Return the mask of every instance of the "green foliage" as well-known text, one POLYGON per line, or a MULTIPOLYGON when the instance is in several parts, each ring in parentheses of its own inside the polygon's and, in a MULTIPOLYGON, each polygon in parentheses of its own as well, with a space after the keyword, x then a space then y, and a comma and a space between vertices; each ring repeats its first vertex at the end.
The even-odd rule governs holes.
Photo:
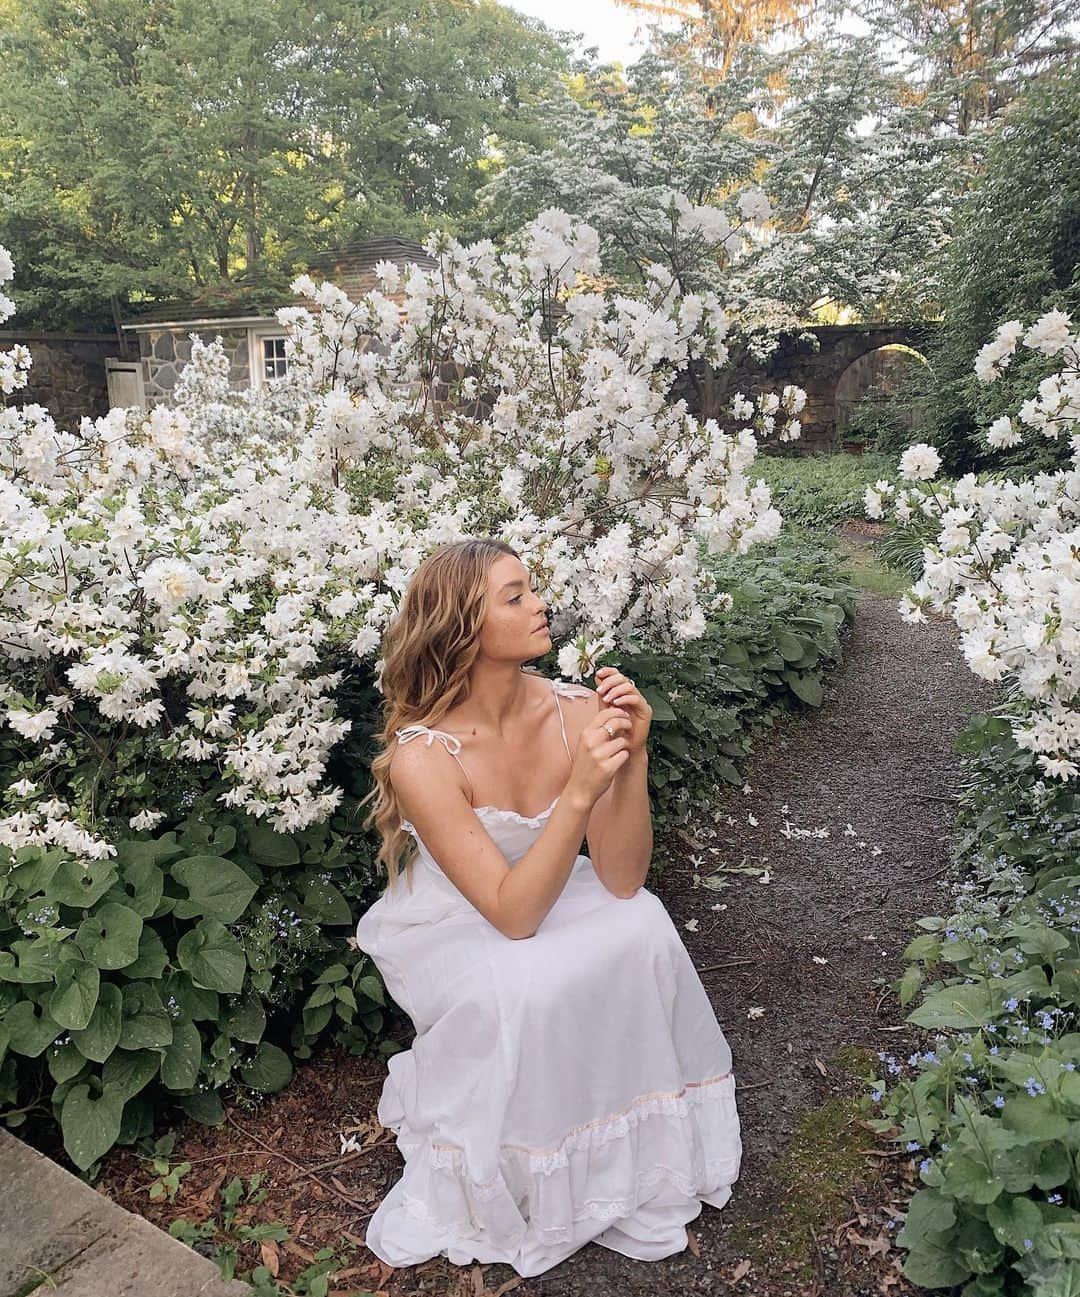
POLYGON ((872 1098, 886 1115, 869 1123, 924 1156, 919 1169, 924 1186, 914 1196, 896 1241, 907 1250, 903 1271, 913 1282, 932 1289, 964 1283, 963 1297, 1024 1292, 1036 1297, 1065 1297, 1080 1267, 1080 890, 1080 795, 1074 785, 1041 779, 1034 755, 1017 747, 1005 717, 976 715, 958 740, 967 775, 957 820, 954 855, 971 873, 959 886, 956 913, 919 920, 922 929, 903 953, 908 966, 893 986, 903 1006, 921 996, 907 1020, 936 1033, 934 1047, 901 1062, 882 1052, 888 1074, 899 1078, 885 1095, 887 1081, 874 1080, 872 1098))
MULTIPOLYGON (((866 394, 853 409, 844 440, 895 458, 912 442, 922 440, 929 394, 934 382, 934 376, 928 365, 916 362, 905 366, 894 378, 886 395, 866 394)), ((935 333, 928 331, 928 337, 933 338, 935 333)))
MULTIPOLYGON (((357 1250, 356 1244, 344 1240, 338 1249, 325 1247, 314 1253, 314 1260, 289 1282, 279 1281, 263 1259, 262 1245, 288 1242, 292 1235, 281 1222, 243 1223, 241 1217, 251 1218, 253 1210, 267 1199, 268 1191, 261 1187, 262 1175, 256 1174, 245 1181, 236 1176, 218 1190, 218 1204, 212 1217, 197 1224, 184 1217, 176 1218, 168 1229, 172 1236, 210 1257, 218 1266, 226 1283, 238 1279, 251 1285, 254 1297, 327 1297, 332 1277, 347 1264, 357 1250), (255 1256, 260 1260, 249 1269, 243 1264, 255 1256)), ((276 1255, 276 1247, 271 1246, 271 1255, 276 1255)), ((356 1297, 371 1297, 365 1293, 356 1297)))
POLYGON ((114 328, 110 300, 191 296, 211 307, 231 304, 241 312, 279 305, 297 266, 313 253, 367 235, 389 233, 421 237, 432 227, 454 227, 474 210, 476 191, 487 178, 493 149, 511 139, 542 147, 550 135, 532 102, 565 63, 564 50, 508 7, 484 2, 382 0, 376 9, 339 0, 290 0, 265 7, 229 0, 207 7, 138 0, 16 0, 5 8, 0 50, 5 79, 0 155, 6 200, 0 215, 0 237, 21 270, 13 286, 22 328, 114 328))
POLYGON ((1069 446, 1033 436, 1010 450, 990 451, 979 431, 1001 414, 1012 413, 1053 367, 1053 359, 1037 353, 1019 354, 994 384, 980 385, 973 370, 975 356, 1003 322, 1013 318, 1032 320, 1054 306, 1074 315, 1080 299, 1080 133, 1075 129, 1080 111, 1080 61, 1073 59, 1028 87, 1026 93, 996 120, 983 139, 984 170, 957 211, 957 235, 948 249, 942 280, 943 330, 929 357, 936 379, 925 428, 915 440, 928 440, 941 451, 947 472, 956 475, 992 464, 1010 468, 1012 476, 1065 466, 1069 446))
POLYGON ((146 833, 120 841, 115 856, 84 869, 55 848, 28 847, 0 852, 0 1102, 16 1125, 26 1116, 17 1099, 52 1082, 51 1107, 70 1159, 89 1172, 115 1142, 130 1142, 152 1125, 156 1100, 177 1101, 189 1115, 212 1122, 221 1118, 220 1088, 236 1084, 264 1094, 279 1090, 291 1079, 294 1056, 307 1056, 315 1039, 330 1030, 359 1050, 374 1042, 384 1028, 382 985, 368 962, 344 943, 355 904, 371 885, 370 872, 351 849, 344 816, 289 836, 275 834, 242 814, 218 810, 213 830, 197 815, 153 839, 146 833))
POLYGON ((940 531, 940 523, 936 517, 927 518, 916 514, 904 525, 891 525, 884 536, 876 544, 876 554, 881 561, 909 578, 912 585, 918 578, 924 567, 924 549, 927 544, 935 541, 940 531))
POLYGON ((808 526, 816 525, 829 526, 851 519, 865 517, 864 494, 866 487, 883 478, 895 478, 897 474, 897 457, 873 452, 857 455, 842 453, 790 455, 762 455, 755 461, 754 469, 769 485, 774 503, 786 520, 808 526))

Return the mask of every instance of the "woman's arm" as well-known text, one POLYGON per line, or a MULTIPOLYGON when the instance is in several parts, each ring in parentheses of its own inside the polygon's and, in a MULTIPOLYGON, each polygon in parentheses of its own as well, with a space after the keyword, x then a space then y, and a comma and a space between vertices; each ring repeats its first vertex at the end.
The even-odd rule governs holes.
POLYGON ((641 748, 615 774, 609 787, 596 802, 588 822, 587 837, 593 867, 604 886, 615 895, 624 898, 632 896, 646 881, 654 845, 651 811, 648 789, 648 755, 641 748))
MULTIPOLYGON (((591 861, 597 875, 608 890, 621 898, 629 898, 645 883, 654 847, 651 808, 648 792, 648 758, 646 748, 640 748, 617 770, 610 785, 595 803, 588 820, 586 833, 591 861)), ((572 749, 582 729, 599 714, 605 705, 599 694, 588 686, 583 686, 590 693, 573 697, 567 711, 569 743, 572 749)))

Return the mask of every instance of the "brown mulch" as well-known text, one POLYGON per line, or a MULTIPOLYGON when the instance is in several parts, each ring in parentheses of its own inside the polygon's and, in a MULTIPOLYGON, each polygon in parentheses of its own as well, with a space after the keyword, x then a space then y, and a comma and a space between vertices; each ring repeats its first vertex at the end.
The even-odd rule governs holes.
POLYGON ((860 518, 852 518, 846 520, 840 529, 841 535, 852 537, 863 537, 873 539, 879 538, 885 535, 888 529, 885 524, 873 520, 860 518))
MULTIPOLYGON (((915 1160, 866 1128, 853 1105, 866 1088, 844 1060, 858 1049, 875 1064, 878 1049, 903 1057, 923 1041, 885 985, 903 970, 900 953, 916 931, 915 919, 947 907, 950 870, 946 847, 958 768, 952 740, 971 712, 992 702, 991 688, 968 671, 947 621, 914 627, 899 620, 894 599, 863 593, 854 626, 845 631, 845 664, 828 682, 822 707, 782 718, 758 738, 747 775, 750 791, 731 788, 651 888, 661 896, 695 961, 733 1051, 745 1155, 731 1202, 720 1212, 708 1205, 689 1227, 690 1247, 666 1260, 644 1264, 591 1244, 540 1277, 522 1279, 507 1265, 457 1267, 442 1257, 402 1271, 386 1267, 361 1245, 366 1221, 401 1170, 401 1155, 374 1115, 386 1066, 332 1050, 299 1069, 289 1089, 247 1111, 234 1106, 227 1126, 212 1131, 189 1122, 181 1129, 171 1160, 193 1161, 174 1202, 149 1200, 153 1169, 126 1149, 109 1156, 99 1189, 164 1227, 180 1216, 199 1222, 214 1212, 218 1188, 233 1176, 265 1171, 266 1201, 240 1210, 238 1223, 281 1220, 293 1237, 262 1251, 287 1281, 325 1245, 352 1253, 330 1292, 494 1294, 514 1289, 533 1297, 681 1292, 762 1297, 863 1297, 920 1292, 902 1277, 893 1221, 916 1186, 915 1160), (363 1150, 341 1158, 338 1132, 355 1135, 363 1150), (729 885, 714 891, 704 880, 718 873, 729 885), (769 875, 737 872, 742 867, 768 869, 769 875), (829 836, 799 835, 823 827, 829 836)), ((258 1263, 258 1245, 249 1245, 241 1267, 258 1263)))

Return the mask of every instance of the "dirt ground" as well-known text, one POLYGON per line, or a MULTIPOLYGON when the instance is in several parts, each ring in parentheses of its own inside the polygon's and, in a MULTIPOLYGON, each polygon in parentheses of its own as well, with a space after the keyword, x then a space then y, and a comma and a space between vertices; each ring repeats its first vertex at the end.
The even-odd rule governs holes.
MULTIPOLYGON (((844 632, 845 663, 828 681, 823 706, 780 721, 759 737, 747 771, 748 790, 731 789, 655 884, 694 959, 733 1051, 744 1151, 740 1178, 725 1209, 703 1205, 684 1253, 646 1264, 591 1244, 540 1277, 522 1279, 507 1265, 456 1267, 442 1257, 404 1271, 388 1268, 361 1246, 366 1221, 401 1170, 401 1157, 374 1115, 385 1067, 331 1050, 300 1070, 288 1091, 247 1110, 233 1107, 226 1127, 213 1131, 191 1124, 181 1130, 171 1159, 193 1162, 173 1201, 148 1199, 154 1172, 127 1150, 109 1157, 101 1190, 165 1227, 176 1217, 206 1220, 226 1179, 265 1171, 266 1201, 241 1209, 237 1222, 282 1220, 293 1237, 267 1249, 283 1280, 293 1277, 323 1245, 343 1246, 348 1257, 330 1292, 497 1294, 516 1288, 523 1297, 572 1297, 676 1292, 763 1297, 862 1297, 919 1292, 900 1275, 895 1220, 916 1185, 915 1160, 866 1128, 856 1102, 881 1049, 904 1055, 923 1042, 885 985, 902 971, 900 956, 921 916, 943 912, 951 870, 946 849, 958 763, 952 741, 971 712, 994 701, 990 687, 972 676, 957 648, 955 630, 941 618, 917 627, 900 621, 894 597, 863 591, 855 624, 844 632), (341 1159, 338 1132, 353 1133, 363 1149, 341 1159)), ((873 546, 865 530, 847 534, 852 547, 873 546)), ((248 1245, 241 1265, 257 1263, 258 1245, 248 1245)))

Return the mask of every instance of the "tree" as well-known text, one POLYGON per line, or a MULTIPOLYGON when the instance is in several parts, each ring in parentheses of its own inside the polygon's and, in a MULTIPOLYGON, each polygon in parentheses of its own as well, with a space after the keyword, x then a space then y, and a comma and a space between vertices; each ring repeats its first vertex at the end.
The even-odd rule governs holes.
POLYGON ((714 205, 731 220, 732 232, 700 272, 737 312, 738 325, 767 339, 780 329, 798 328, 824 307, 847 307, 865 318, 916 318, 937 313, 937 285, 924 272, 925 255, 948 240, 951 209, 964 182, 965 151, 955 139, 935 136, 931 116, 922 105, 911 103, 901 78, 884 64, 872 40, 845 36, 815 41, 782 55, 745 50, 722 83, 710 84, 692 60, 648 53, 624 74, 579 64, 569 89, 556 88, 543 107, 553 123, 556 142, 543 152, 518 152, 482 193, 491 232, 517 224, 553 201, 598 227, 611 267, 637 283, 651 259, 669 250, 670 221, 664 196, 675 186, 697 203, 714 205), (769 213, 761 231, 741 227, 741 205, 769 213), (869 116, 877 119, 874 131, 859 129, 869 116), (777 104, 775 87, 787 86, 777 104))
POLYGON ((276 291, 286 283, 299 259, 316 250, 371 233, 420 234, 433 226, 453 227, 473 205, 475 190, 483 182, 493 140, 541 143, 545 134, 528 106, 539 88, 563 63, 562 47, 491 0, 329 0, 285 0, 271 5, 229 0, 208 7, 191 0, 9 0, 0 44, 6 87, 0 115, 0 175, 7 195, 0 230, 25 272, 18 302, 23 320, 55 327, 102 318, 101 304, 138 296, 207 295, 223 285, 276 291))
MULTIPOLYGON (((1000 320, 1041 313, 1055 306, 1074 313, 1080 306, 1080 139, 1075 125, 1080 115, 1080 65, 1075 63, 1060 76, 1042 80, 1006 110, 982 136, 983 174, 958 207, 955 237, 931 273, 941 284, 944 324, 931 358, 936 378, 923 436, 938 446, 949 472, 962 472, 986 462, 989 455, 976 430, 998 415, 1016 395, 1015 385, 1036 382, 1043 359, 1036 353, 1024 353, 1003 381, 988 390, 976 382, 971 368, 974 356, 1000 320)), ((995 465, 1008 465, 1016 471, 1061 466, 1068 450, 1061 442, 1035 441, 992 456, 995 465)))
POLYGON ((1080 47, 1071 26, 1080 14, 1076 0, 1011 0, 991 5, 962 0, 875 0, 859 7, 858 16, 870 24, 880 38, 899 48, 908 59, 911 84, 943 105, 941 124, 963 136, 979 129, 1043 75, 1068 68, 1080 47))
POLYGON ((672 46, 675 52, 693 52, 710 71, 722 79, 729 75, 735 57, 743 46, 762 43, 782 30, 799 33, 803 31, 813 6, 805 0, 615 0, 618 5, 659 19, 676 18, 683 24, 683 31, 672 46))

